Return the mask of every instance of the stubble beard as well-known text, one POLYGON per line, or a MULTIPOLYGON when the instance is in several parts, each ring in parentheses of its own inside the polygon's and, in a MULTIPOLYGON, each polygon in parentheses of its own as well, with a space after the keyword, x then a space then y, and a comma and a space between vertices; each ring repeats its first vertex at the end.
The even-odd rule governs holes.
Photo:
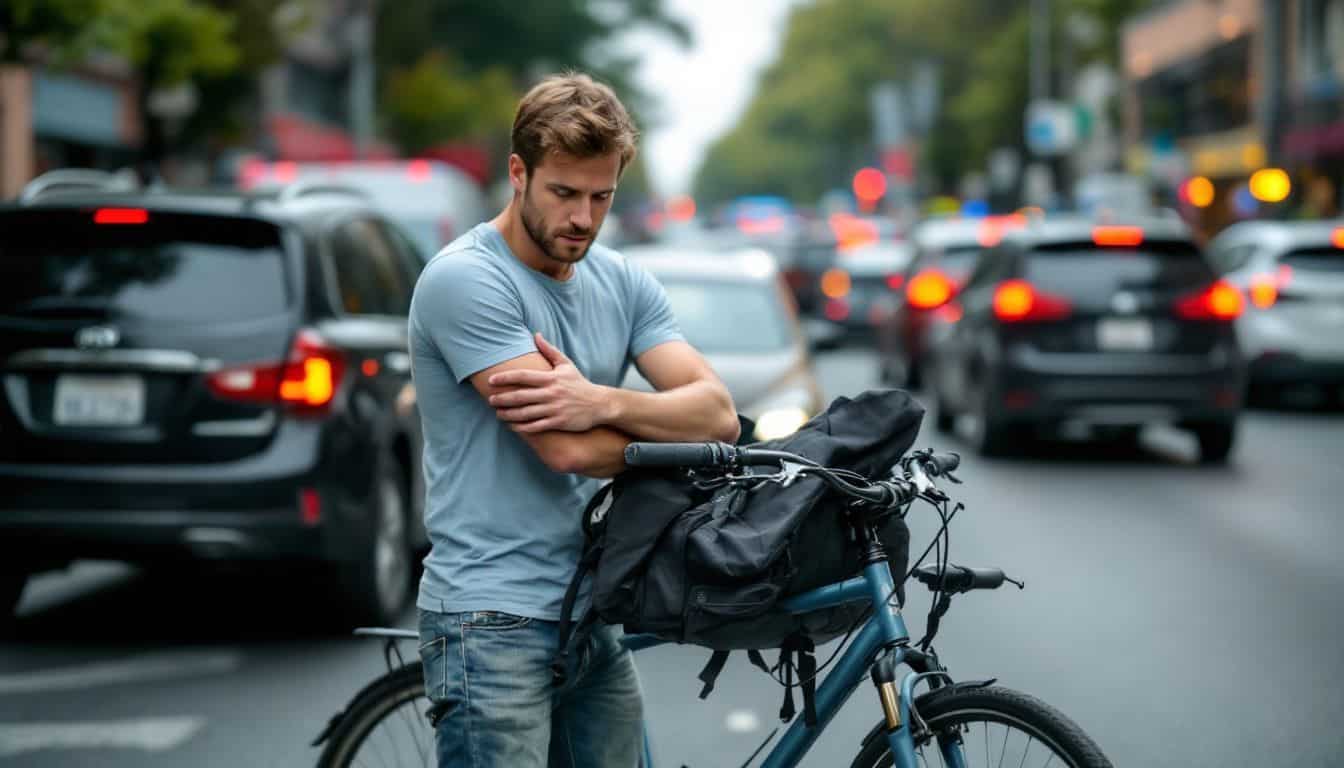
POLYGON ((521 217, 524 228, 528 235, 547 259, 564 264, 576 264, 584 259, 592 244, 593 232, 581 233, 570 232, 569 234, 579 234, 589 238, 583 248, 572 255, 562 252, 556 245, 555 238, 548 238, 543 217, 530 203, 530 184, 522 196, 521 217))

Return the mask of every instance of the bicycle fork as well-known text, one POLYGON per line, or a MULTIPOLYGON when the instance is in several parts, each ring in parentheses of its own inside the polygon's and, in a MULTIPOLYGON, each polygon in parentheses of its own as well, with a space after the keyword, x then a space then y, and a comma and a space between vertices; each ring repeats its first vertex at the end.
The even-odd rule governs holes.
MULTIPOLYGON (((920 764, 916 754, 913 730, 917 725, 912 714, 913 688, 920 679, 932 676, 944 676, 942 672, 922 673, 908 672, 898 682, 896 669, 904 660, 906 649, 898 647, 882 655, 871 667, 871 675, 883 710, 885 733, 894 761, 895 768, 919 768, 920 764)), ((935 735, 944 764, 950 768, 966 768, 966 763, 962 752, 960 734, 954 731, 935 735)))

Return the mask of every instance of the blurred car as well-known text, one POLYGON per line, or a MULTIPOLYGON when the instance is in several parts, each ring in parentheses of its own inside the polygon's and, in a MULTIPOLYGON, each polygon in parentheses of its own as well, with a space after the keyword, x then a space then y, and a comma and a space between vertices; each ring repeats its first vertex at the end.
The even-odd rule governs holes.
POLYGON ((878 342, 882 382, 913 388, 922 387, 924 362, 927 351, 929 327, 941 313, 945 318, 956 315, 951 303, 983 250, 998 244, 1005 232, 1025 225, 1026 219, 1021 215, 972 218, 942 218, 925 220, 911 234, 913 257, 901 276, 903 294, 889 322, 880 328, 878 342))
POLYGON ((1222 232, 1208 247, 1209 259, 1226 278, 1249 294, 1250 306, 1238 320, 1239 339, 1249 366, 1249 383, 1252 393, 1270 395, 1280 389, 1302 385, 1317 386, 1344 404, 1344 222, 1300 222, 1260 221, 1239 223, 1222 232))
POLYGON ((1244 365, 1237 344, 1235 322, 1245 309, 1242 292, 1215 274, 1181 223, 1166 219, 1135 220, 1126 225, 1098 225, 1083 219, 1045 220, 1005 233, 1000 244, 981 255, 956 300, 959 319, 933 326, 931 383, 937 406, 936 427, 947 432, 958 414, 973 415, 973 442, 982 454, 1005 454, 1036 431, 1078 426, 1136 434, 1145 423, 1165 422, 1191 429, 1198 440, 1202 461, 1222 462, 1232 448, 1243 391, 1244 365))
POLYGON ((243 190, 275 188, 296 182, 325 183, 356 189, 367 195, 375 207, 392 220, 412 239, 425 262, 445 245, 488 217, 484 192, 470 176, 445 162, 424 159, 414 160, 310 163, 250 161, 243 164, 238 181, 243 190))
POLYGON ((324 593, 340 598, 354 621, 395 621, 411 598, 415 551, 428 549, 421 519, 420 428, 411 400, 406 311, 420 264, 410 245, 397 237, 390 224, 358 195, 297 184, 274 195, 106 190, 88 182, 0 207, 0 435, 0 609, 7 620, 29 574, 85 557, 143 564, 278 563, 313 575, 324 593))
POLYGON ((913 251, 908 242, 876 243, 840 251, 833 266, 822 273, 817 283, 823 297, 822 312, 825 319, 843 326, 851 339, 870 340, 877 338, 877 330, 889 323, 898 306, 904 284, 903 273, 912 258, 913 251))
MULTIPOLYGON (((740 413, 756 421, 756 440, 772 439, 790 434, 823 408, 821 393, 795 309, 775 263, 765 252, 750 250, 727 253, 707 253, 697 250, 650 247, 627 250, 627 255, 645 267, 663 284, 673 311, 688 342, 703 353, 728 388, 740 413)), ((647 391, 650 386, 632 368, 623 386, 647 391)))

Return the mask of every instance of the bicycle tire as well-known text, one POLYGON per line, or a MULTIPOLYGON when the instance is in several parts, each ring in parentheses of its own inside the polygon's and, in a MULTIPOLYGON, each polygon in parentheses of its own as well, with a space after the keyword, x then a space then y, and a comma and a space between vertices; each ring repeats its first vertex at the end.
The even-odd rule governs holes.
MULTIPOLYGON (((421 701, 424 705, 415 709, 421 717, 429 707, 429 701, 425 694, 422 664, 417 660, 390 671, 369 684, 354 698, 330 733, 317 764, 319 768, 350 768, 367 738, 376 731, 384 719, 402 709, 408 702, 421 701)), ((435 748, 432 730, 428 720, 423 718, 418 722, 410 720, 407 724, 415 738, 414 728, 421 726, 428 735, 428 752, 417 751, 416 755, 421 758, 419 765, 432 766, 436 764, 435 748)))
MULTIPOLYGON (((988 724, 1004 726, 1004 744, 1008 741, 1010 727, 1050 749, 1058 760, 1047 764, 1056 766, 1061 761, 1072 768, 1113 768, 1100 748, 1079 726, 1053 707, 1027 694, 996 686, 929 692, 917 698, 914 708, 934 733, 956 726, 986 722, 986 740, 990 732, 988 724)), ((893 765, 883 723, 879 722, 864 740, 862 749, 852 764, 852 768, 876 768, 893 765)), ((929 738, 920 765, 942 765, 941 756, 934 740, 929 738)), ((965 752, 968 765, 978 765, 973 759, 978 751, 972 748, 968 737, 965 752)), ((1016 758, 1005 763, 1001 752, 998 763, 1018 765, 1016 758)), ((1030 741, 1023 753, 1023 763, 1031 745, 1030 741)), ((986 754, 986 763, 993 765, 991 754, 986 754)))

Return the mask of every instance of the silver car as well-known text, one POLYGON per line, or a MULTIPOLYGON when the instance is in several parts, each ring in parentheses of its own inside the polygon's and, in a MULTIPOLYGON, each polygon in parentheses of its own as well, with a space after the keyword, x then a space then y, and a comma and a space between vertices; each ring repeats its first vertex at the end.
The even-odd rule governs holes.
MULTIPOLYGON (((704 354, 729 390, 740 413, 756 422, 756 441, 787 436, 822 409, 822 397, 792 299, 773 259, 760 249, 724 252, 682 248, 640 248, 627 250, 625 254, 647 268, 664 286, 674 313, 688 342, 704 354)), ((651 388, 633 368, 623 384, 628 388, 647 390, 651 388)))
POLYGON ((1305 385, 1318 387, 1344 401, 1344 222, 1306 222, 1258 221, 1233 224, 1209 245, 1208 255, 1215 268, 1246 293, 1247 309, 1237 321, 1238 338, 1250 367, 1250 384, 1255 394, 1270 394, 1276 390, 1305 385))

